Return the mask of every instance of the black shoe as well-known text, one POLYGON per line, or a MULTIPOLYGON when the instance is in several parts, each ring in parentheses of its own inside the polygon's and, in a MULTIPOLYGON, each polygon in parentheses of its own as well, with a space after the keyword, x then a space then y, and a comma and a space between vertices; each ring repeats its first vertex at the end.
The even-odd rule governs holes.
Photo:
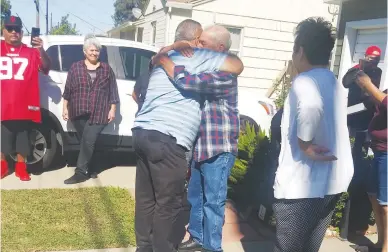
POLYGON ((79 173, 75 173, 73 176, 68 179, 64 181, 64 184, 75 184, 84 182, 88 180, 89 178, 89 176, 85 174, 79 173))
POLYGON ((98 177, 98 173, 96 172, 91 172, 90 174, 90 178, 95 179, 99 178, 98 177))
POLYGON ((192 239, 190 238, 188 241, 184 242, 179 245, 178 250, 179 252, 188 251, 202 251, 202 245, 201 245, 192 239))
POLYGON ((382 252, 382 248, 377 248, 373 246, 357 246, 354 248, 356 252, 382 252))

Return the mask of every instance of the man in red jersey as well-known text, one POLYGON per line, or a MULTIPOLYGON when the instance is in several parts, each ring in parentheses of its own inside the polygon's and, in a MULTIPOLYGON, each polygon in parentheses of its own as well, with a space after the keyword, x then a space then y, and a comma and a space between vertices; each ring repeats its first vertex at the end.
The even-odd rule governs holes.
POLYGON ((41 71, 47 75, 50 68, 50 60, 43 48, 43 41, 38 36, 32 39, 33 48, 30 48, 21 42, 23 34, 22 31, 22 22, 19 17, 9 16, 4 19, 4 25, 3 34, 4 38, 1 42, 0 73, 1 89, 1 179, 8 174, 8 165, 6 159, 6 155, 13 153, 17 153, 17 160, 15 168, 15 175, 23 181, 30 180, 25 161, 31 150, 31 145, 29 141, 29 132, 34 123, 41 123, 40 103, 39 78, 38 72, 41 71))

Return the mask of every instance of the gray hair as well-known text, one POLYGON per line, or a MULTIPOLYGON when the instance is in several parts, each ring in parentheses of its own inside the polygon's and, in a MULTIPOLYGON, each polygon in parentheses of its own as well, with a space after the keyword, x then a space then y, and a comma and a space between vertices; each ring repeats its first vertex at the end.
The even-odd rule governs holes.
POLYGON ((99 41, 96 37, 95 35, 91 34, 87 34, 85 37, 84 41, 83 50, 86 51, 90 46, 94 46, 99 50, 101 50, 102 47, 99 41))
POLYGON ((205 28, 204 32, 207 32, 213 38, 216 43, 224 45, 226 51, 228 51, 230 49, 232 42, 230 33, 225 27, 218 25, 212 25, 206 28, 205 28))
POLYGON ((187 19, 183 21, 178 25, 178 26, 175 33, 175 42, 178 41, 186 40, 189 41, 196 39, 195 34, 198 29, 202 29, 202 27, 200 23, 191 19, 187 19))

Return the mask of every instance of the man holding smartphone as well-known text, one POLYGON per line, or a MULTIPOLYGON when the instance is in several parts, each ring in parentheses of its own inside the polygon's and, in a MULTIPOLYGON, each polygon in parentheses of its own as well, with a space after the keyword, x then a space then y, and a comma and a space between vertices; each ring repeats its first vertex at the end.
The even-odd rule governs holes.
POLYGON ((8 173, 8 164, 5 156, 13 153, 17 153, 17 161, 15 167, 15 175, 23 181, 29 181, 30 177, 27 171, 26 158, 31 153, 31 144, 29 140, 29 133, 35 123, 41 123, 40 102, 39 77, 38 72, 48 73, 50 68, 50 60, 47 54, 43 48, 43 40, 37 36, 32 38, 31 43, 33 48, 27 47, 27 45, 22 43, 23 32, 22 31, 22 22, 20 18, 15 16, 7 16, 4 21, 4 27, 3 32, 4 40, 1 41, 0 69, 1 93, 1 178, 5 177, 8 173))

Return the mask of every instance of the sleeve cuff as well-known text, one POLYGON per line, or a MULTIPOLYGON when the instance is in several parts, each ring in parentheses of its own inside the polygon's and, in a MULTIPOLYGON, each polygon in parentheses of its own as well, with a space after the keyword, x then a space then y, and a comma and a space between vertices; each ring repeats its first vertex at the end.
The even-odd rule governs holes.
POLYGON ((298 128, 297 133, 298 138, 303 141, 306 142, 312 141, 314 137, 313 131, 310 129, 305 129, 303 130, 298 128))
POLYGON ((111 101, 108 103, 112 105, 113 104, 118 104, 121 102, 118 100, 112 100, 114 101, 111 101))

